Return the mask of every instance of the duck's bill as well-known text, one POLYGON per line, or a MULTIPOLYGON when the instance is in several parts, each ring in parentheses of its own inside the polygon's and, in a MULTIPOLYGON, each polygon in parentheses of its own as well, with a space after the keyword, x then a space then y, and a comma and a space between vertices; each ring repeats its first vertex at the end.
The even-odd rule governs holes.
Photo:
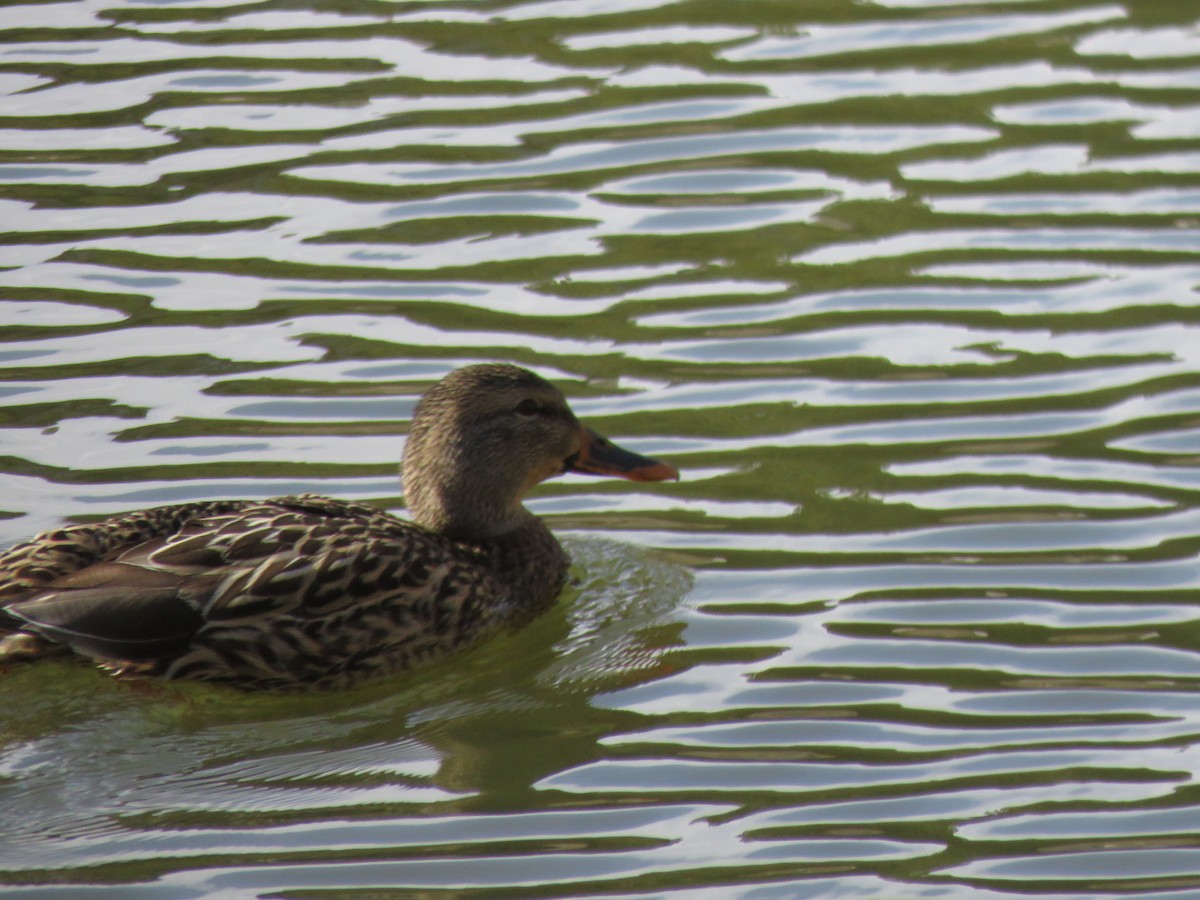
POLYGON ((678 470, 668 464, 625 450, 588 428, 584 428, 583 446, 578 455, 568 461, 567 470, 603 476, 614 476, 636 481, 650 482, 680 479, 678 470))

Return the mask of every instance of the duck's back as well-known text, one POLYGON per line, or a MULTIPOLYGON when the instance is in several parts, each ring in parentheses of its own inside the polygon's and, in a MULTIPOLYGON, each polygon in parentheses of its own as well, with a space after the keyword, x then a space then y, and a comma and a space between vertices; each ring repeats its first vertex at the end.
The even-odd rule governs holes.
POLYGON ((263 501, 228 501, 164 507, 46 533, 0 556, 0 630, 22 630, 44 641, 60 643, 124 672, 223 681, 250 687, 339 686, 406 667, 444 653, 519 616, 525 607, 546 605, 560 591, 566 559, 547 530, 528 547, 490 548, 457 543, 364 505, 307 495, 263 501))

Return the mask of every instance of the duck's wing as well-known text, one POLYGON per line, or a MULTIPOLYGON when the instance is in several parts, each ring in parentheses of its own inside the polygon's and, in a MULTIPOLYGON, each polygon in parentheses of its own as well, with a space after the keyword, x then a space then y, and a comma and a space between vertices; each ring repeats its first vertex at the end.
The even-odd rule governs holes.
POLYGON ((366 506, 306 495, 246 505, 236 511, 192 519, 171 535, 141 543, 117 555, 54 580, 33 596, 8 604, 8 613, 22 622, 24 628, 90 656, 135 661, 161 658, 184 650, 205 627, 267 626, 266 621, 287 616, 299 620, 323 618, 409 590, 414 598, 430 598, 462 563, 442 541, 388 514, 366 506))
POLYGON ((145 509, 117 516, 98 522, 64 527, 45 532, 0 553, 0 611, 12 601, 24 599, 61 578, 154 540, 174 535, 191 522, 213 516, 225 515, 254 505, 254 501, 206 501, 145 509))
MULTIPOLYGON (((6 644, 5 633, 34 630, 51 641, 77 647, 80 652, 102 656, 113 648, 112 639, 123 635, 122 643, 138 645, 142 654, 154 655, 177 643, 195 624, 186 607, 160 603, 165 585, 155 582, 150 571, 135 572, 124 585, 112 584, 105 571, 108 560, 156 540, 168 538, 190 524, 207 517, 226 515, 251 505, 253 501, 208 501, 139 510, 97 522, 52 529, 0 553, 0 659, 14 649, 6 644), (27 616, 19 612, 28 605, 31 611, 27 616)), ((18 643, 16 657, 41 655, 52 645, 42 642, 29 645, 18 643)))
POLYGON ((139 660, 155 659, 183 650, 205 622, 195 605, 184 599, 188 587, 178 575, 104 561, 53 583, 47 589, 29 598, 10 604, 5 611, 9 619, 22 629, 91 657, 106 659, 139 660))

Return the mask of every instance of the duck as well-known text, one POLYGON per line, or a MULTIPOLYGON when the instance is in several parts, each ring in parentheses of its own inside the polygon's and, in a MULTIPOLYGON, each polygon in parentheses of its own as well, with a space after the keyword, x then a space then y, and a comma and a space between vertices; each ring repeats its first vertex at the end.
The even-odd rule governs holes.
POLYGON ((251 690, 341 688, 432 662, 501 630, 527 623, 554 603, 566 584, 569 558, 546 524, 527 509, 522 500, 536 484, 571 471, 648 483, 680 478, 677 468, 622 448, 579 422, 559 389, 532 371, 508 363, 483 363, 456 369, 430 387, 415 407, 400 466, 408 520, 369 505, 310 494, 255 500, 216 500, 157 507, 49 530, 0 554, 0 668, 57 653, 74 653, 121 677, 217 682, 251 690))

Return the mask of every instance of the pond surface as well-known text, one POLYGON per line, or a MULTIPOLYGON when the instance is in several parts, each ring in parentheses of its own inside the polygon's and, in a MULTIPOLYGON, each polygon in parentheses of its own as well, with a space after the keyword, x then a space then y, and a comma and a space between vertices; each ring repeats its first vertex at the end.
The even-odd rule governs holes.
POLYGON ((0 8, 0 544, 54 525, 162 503, 313 491, 401 508, 396 466, 415 399, 435 378, 469 361, 513 360, 554 379, 598 430, 684 470, 678 485, 555 480, 531 499, 575 556, 577 585, 535 624, 424 672, 334 695, 245 695, 202 686, 128 685, 66 660, 9 669, 0 676, 0 894, 60 898, 608 897, 795 898, 1198 897, 1200 888, 1200 40, 1194 3, 1142 0, 720 2, 644 0, 489 2, 70 0, 0 8))

